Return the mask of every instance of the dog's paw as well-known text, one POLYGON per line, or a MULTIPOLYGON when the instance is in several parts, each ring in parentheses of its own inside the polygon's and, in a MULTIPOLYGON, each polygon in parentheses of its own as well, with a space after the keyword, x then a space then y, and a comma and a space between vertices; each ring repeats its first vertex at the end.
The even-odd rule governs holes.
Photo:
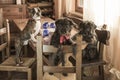
POLYGON ((53 75, 55 73, 50 73, 48 74, 53 75))
POLYGON ((37 42, 37 40, 34 35, 35 34, 31 34, 31 39, 33 42, 37 42))

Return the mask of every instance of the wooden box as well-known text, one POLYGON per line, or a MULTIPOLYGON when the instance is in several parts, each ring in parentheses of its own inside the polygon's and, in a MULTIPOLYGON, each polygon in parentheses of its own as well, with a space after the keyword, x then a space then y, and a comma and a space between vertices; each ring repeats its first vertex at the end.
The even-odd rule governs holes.
POLYGON ((0 4, 15 4, 15 1, 17 0, 0 0, 0 4))
POLYGON ((3 18, 6 19, 15 19, 22 18, 26 18, 26 5, 0 5, 0 8, 3 8, 3 18))

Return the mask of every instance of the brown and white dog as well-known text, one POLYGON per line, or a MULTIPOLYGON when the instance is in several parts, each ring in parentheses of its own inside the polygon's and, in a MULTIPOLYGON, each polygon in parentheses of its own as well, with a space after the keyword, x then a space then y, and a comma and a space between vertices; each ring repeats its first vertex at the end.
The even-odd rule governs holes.
POLYGON ((41 25, 40 19, 41 17, 41 11, 39 7, 35 7, 37 8, 29 9, 29 13, 30 19, 29 19, 27 24, 25 28, 19 35, 20 36, 17 36, 16 40, 15 38, 15 43, 16 57, 15 59, 16 63, 17 67, 18 66, 23 63, 22 58, 21 60, 22 55, 23 51, 22 53, 23 49, 22 50, 23 46, 27 45, 30 39, 31 40, 34 42, 37 42, 36 38, 35 38, 37 34, 38 36, 39 31, 40 33, 41 25))

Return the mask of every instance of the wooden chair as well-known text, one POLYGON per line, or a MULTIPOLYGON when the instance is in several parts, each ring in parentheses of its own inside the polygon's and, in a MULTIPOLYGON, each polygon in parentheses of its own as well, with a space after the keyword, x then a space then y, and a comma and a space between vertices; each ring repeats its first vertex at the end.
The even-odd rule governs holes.
MULTIPOLYGON (((0 52, 2 52, 3 51, 6 57, 5 56, 5 61, 4 59, 0 65, 0 72, 4 71, 3 72, 5 71, 10 73, 11 72, 27 72, 27 76, 28 80, 32 80, 32 68, 35 62, 35 58, 23 58, 24 63, 20 66, 16 66, 15 60, 15 56, 11 56, 10 51, 10 47, 9 49, 10 45, 10 35, 9 26, 9 22, 7 19, 6 22, 7 25, 1 28, 0 29, 0 38, 1 36, 5 39, 2 39, 5 41, 2 41, 1 45, 0 43, 0 52)), ((9 80, 10 80, 11 76, 10 76, 6 79, 9 80)))
MULTIPOLYGON (((110 32, 106 30, 97 30, 94 32, 96 32, 98 40, 98 47, 99 57, 97 59, 88 61, 89 60, 82 60, 82 79, 85 80, 105 80, 104 77, 104 65, 107 63, 103 60, 104 46, 109 44, 110 32), (92 75, 94 76, 86 76, 84 75, 84 71, 86 67, 91 67, 91 70, 93 66, 93 68, 98 67, 97 69, 99 70, 97 70, 99 74, 97 75, 99 76, 92 75)), ((74 56, 70 56, 69 59, 72 63, 77 63, 76 62, 76 58, 75 60, 74 56)), ((89 70, 90 71, 89 74, 91 74, 94 73, 89 70)), ((72 64, 74 65, 76 64, 72 64)))
MULTIPOLYGON (((5 39, 3 35, 2 37, 3 34, 8 33, 9 33, 9 30, 5 30, 9 28, 10 27, 3 28, 4 23, 3 22, 3 10, 4 9, 0 8, 0 43, 1 45, 2 44, 2 47, 3 46, 5 47, 7 45, 9 46, 10 43, 7 44, 6 42, 5 44, 4 42, 4 40, 8 41, 9 39, 9 34, 6 34, 7 38, 5 39), (4 43, 4 44, 3 44, 2 43, 3 43, 4 43)), ((3 51, 1 52, 0 53, 1 53, 1 57, 2 61, 5 60, 5 57, 9 56, 8 52, 7 50, 6 53, 5 55, 5 51, 3 51)), ((8 50, 9 48, 6 49, 8 50)), ((0 49, 1 50, 1 47, 0 49)))
MULTIPOLYGON (((37 80, 43 80, 43 73, 46 72, 51 73, 49 72, 56 73, 76 73, 76 80, 81 80, 81 43, 82 45, 81 41, 82 43, 82 38, 81 36, 77 38, 77 44, 78 42, 77 47, 76 53, 77 51, 76 56, 76 66, 70 66, 72 67, 66 66, 50 66, 49 60, 43 55, 49 55, 51 53, 55 54, 57 50, 57 48, 56 48, 51 45, 43 45, 42 41, 43 41, 41 36, 38 36, 37 39, 37 80), (44 65, 43 62, 43 60, 46 64, 47 62, 47 65, 44 65)), ((64 53, 73 53, 73 49, 72 46, 63 46, 62 48, 64 53)))

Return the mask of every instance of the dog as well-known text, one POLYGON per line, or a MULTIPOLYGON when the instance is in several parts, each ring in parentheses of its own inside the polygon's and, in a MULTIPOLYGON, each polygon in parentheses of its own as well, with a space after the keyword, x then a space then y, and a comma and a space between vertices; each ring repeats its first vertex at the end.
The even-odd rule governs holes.
POLYGON ((70 37, 71 33, 71 30, 75 28, 76 30, 77 28, 77 24, 74 23, 71 19, 67 18, 62 18, 55 21, 56 28, 54 34, 52 36, 50 44, 56 46, 54 47, 59 47, 61 45, 68 45, 72 44, 72 41, 70 41, 71 35, 70 37))
POLYGON ((73 41, 75 41, 77 36, 82 35, 83 39, 82 37, 82 41, 86 41, 84 42, 87 43, 86 47, 84 48, 82 52, 82 56, 83 60, 87 59, 85 60, 91 60, 97 58, 98 54, 97 49, 97 36, 95 31, 97 27, 94 23, 95 22, 89 21, 83 21, 79 24, 78 29, 78 33, 76 34, 72 37, 73 41))
MULTIPOLYGON (((76 44, 75 46, 76 42, 76 37, 80 35, 84 36, 83 37, 82 41, 86 41, 84 42, 87 43, 87 46, 83 49, 82 54, 83 59, 91 60, 95 58, 97 58, 98 55, 97 50, 97 43, 95 31, 97 26, 93 23, 95 22, 89 21, 82 21, 78 26, 71 20, 64 18, 66 19, 60 19, 55 22, 56 26, 56 29, 53 35, 51 40, 51 44, 55 46, 56 47, 60 48, 60 45, 74 45, 73 50, 73 55, 77 54, 76 53, 76 48, 75 50, 76 46, 75 48, 76 44), (73 28, 75 28, 73 29, 77 32, 71 36, 71 32, 73 28), (70 20, 71 24, 72 22, 72 25, 68 24, 70 20), (93 53, 90 52, 93 51, 93 53)), ((64 61, 64 57, 62 51, 61 52, 60 49, 59 50, 60 52, 57 52, 57 54, 55 54, 53 62, 54 65, 58 65, 58 62, 61 61, 59 60, 63 61, 63 66, 65 62, 64 61), (61 59, 62 58, 62 60, 61 59)))
MULTIPOLYGON (((83 21, 79 24, 78 29, 77 35, 76 33, 72 38, 73 41, 75 41, 77 36, 82 35, 82 41, 83 41, 88 44, 86 46, 82 51, 82 60, 85 61, 83 60, 88 61, 93 60, 97 58, 98 58, 99 54, 97 49, 97 45, 98 41, 97 36, 95 31, 96 31, 97 26, 94 22, 90 21, 83 21)), ((69 59, 69 60, 75 67, 75 62, 74 58, 70 56, 69 59)))
MULTIPOLYGON (((71 33, 72 29, 76 28, 75 29, 77 28, 77 24, 76 24, 70 19, 65 17, 63 18, 57 19, 55 22, 56 27, 54 32, 51 38, 51 40, 50 45, 54 45, 53 46, 58 48, 58 52, 57 50, 56 54, 53 54, 49 57, 52 57, 52 65, 56 66, 60 64, 59 63, 63 62, 62 63, 62 67, 63 66, 65 65, 64 54, 61 47, 63 45, 72 45, 73 43, 74 42, 70 39, 71 37, 71 33)), ((67 75, 65 74, 64 74, 65 76, 67 75)))
POLYGON ((35 39, 36 35, 38 35, 40 32, 41 28, 41 24, 40 20, 41 16, 41 11, 39 7, 35 7, 37 8, 29 9, 29 13, 30 19, 29 19, 27 24, 25 28, 19 35, 20 36, 17 36, 16 40, 15 38, 15 43, 16 57, 15 59, 16 63, 17 66, 21 65, 23 63, 22 59, 22 55, 23 51, 22 53, 23 49, 22 51, 23 46, 27 45, 30 39, 31 40, 34 42, 37 42, 36 37, 35 39))
POLYGON ((81 40, 84 41, 87 43, 94 43, 92 42, 96 41, 96 37, 95 30, 97 26, 93 23, 95 22, 89 21, 81 21, 79 25, 78 26, 78 30, 77 34, 73 35, 72 40, 75 41, 77 36, 82 35, 83 39, 81 40))

